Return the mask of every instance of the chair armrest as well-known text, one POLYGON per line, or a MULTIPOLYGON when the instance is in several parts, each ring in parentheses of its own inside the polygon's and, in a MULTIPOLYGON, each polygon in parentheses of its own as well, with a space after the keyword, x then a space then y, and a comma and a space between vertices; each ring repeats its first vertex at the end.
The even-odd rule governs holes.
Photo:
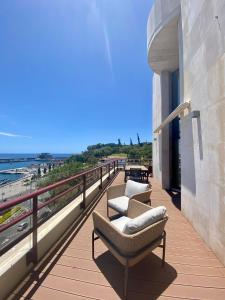
POLYGON ((150 201, 150 196, 152 191, 151 189, 145 192, 133 195, 132 198, 133 199, 137 200, 137 201, 145 203, 150 201))
POLYGON ((119 197, 124 196, 125 192, 126 184, 120 184, 122 185, 118 185, 110 186, 107 190, 107 200, 119 197))
MULTIPOLYGON (((121 254, 125 256, 131 252, 133 252, 133 244, 136 245, 135 240, 133 240, 132 235, 128 235, 123 233, 120 231, 112 224, 100 214, 98 212, 94 211, 92 215, 93 219, 95 233, 104 241, 108 241, 106 242, 110 244, 110 246, 117 250, 121 254)), ((110 247, 107 248, 110 250, 110 247)))
POLYGON ((101 214, 96 211, 95 210, 92 214, 94 229, 95 230, 97 230, 104 235, 107 239, 108 240, 117 247, 119 248, 119 246, 121 242, 124 238, 124 234, 121 232, 113 225, 111 223, 108 219, 104 218, 101 214))
POLYGON ((153 208, 143 203, 139 201, 138 201, 132 197, 133 198, 129 200, 129 202, 127 216, 132 219, 151 209, 153 208))

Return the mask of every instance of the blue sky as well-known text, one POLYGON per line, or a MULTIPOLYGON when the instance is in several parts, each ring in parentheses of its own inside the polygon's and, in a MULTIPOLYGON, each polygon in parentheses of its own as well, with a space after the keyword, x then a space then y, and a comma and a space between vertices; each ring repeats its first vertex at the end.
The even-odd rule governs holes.
POLYGON ((152 73, 147 63, 146 36, 146 25, 149 12, 152 4, 151 0, 32 0, 12 0, 0 2, 0 99, 1 103, 0 116, 0 153, 36 153, 40 152, 63 153, 75 153, 84 150, 88 145, 97 143, 116 142, 119 137, 123 142, 129 143, 130 136, 135 142, 137 131, 143 141, 152 139, 151 132, 151 117, 152 73))

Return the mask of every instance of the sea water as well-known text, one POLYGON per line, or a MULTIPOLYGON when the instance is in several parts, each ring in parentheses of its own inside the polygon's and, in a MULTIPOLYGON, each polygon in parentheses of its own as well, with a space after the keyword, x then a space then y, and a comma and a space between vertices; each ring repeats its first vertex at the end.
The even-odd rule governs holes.
MULTIPOLYGON (((15 169, 19 168, 28 167, 35 164, 46 163, 49 161, 47 160, 28 160, 30 161, 14 162, 0 163, 0 170, 4 170, 15 169)), ((38 157, 38 154, 0 154, 0 159, 19 159, 30 158, 34 158, 34 159, 38 157)), ((0 174, 0 183, 4 180, 8 180, 12 181, 20 179, 23 175, 21 174, 0 174)), ((64 159, 70 156, 70 154, 52 154, 52 157, 55 158, 64 158, 64 159)))

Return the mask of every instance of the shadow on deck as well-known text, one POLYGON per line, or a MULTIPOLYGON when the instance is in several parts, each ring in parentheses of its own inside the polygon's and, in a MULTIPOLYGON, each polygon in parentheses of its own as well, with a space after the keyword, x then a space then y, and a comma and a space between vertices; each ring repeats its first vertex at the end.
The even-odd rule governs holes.
POLYGON ((181 192, 178 191, 166 190, 171 199, 171 200, 175 207, 179 210, 181 210, 181 192))

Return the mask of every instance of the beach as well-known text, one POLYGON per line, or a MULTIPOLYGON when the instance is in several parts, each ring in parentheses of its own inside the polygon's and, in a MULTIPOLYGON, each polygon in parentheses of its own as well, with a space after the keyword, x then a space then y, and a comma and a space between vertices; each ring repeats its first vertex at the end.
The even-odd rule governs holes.
POLYGON ((36 188, 36 184, 35 182, 31 182, 32 174, 29 174, 20 179, 11 182, 0 187, 0 202, 3 202, 13 198, 21 196, 30 192, 36 188))
POLYGON ((56 165, 63 162, 71 154, 52 154, 52 159, 39 159, 37 154, 0 154, 0 202, 3 202, 13 198, 21 196, 28 193, 32 191, 36 188, 36 184, 34 180, 31 181, 31 178, 38 173, 38 168, 41 168, 41 174, 43 175, 44 168, 46 168, 48 173, 48 164, 56 165))

